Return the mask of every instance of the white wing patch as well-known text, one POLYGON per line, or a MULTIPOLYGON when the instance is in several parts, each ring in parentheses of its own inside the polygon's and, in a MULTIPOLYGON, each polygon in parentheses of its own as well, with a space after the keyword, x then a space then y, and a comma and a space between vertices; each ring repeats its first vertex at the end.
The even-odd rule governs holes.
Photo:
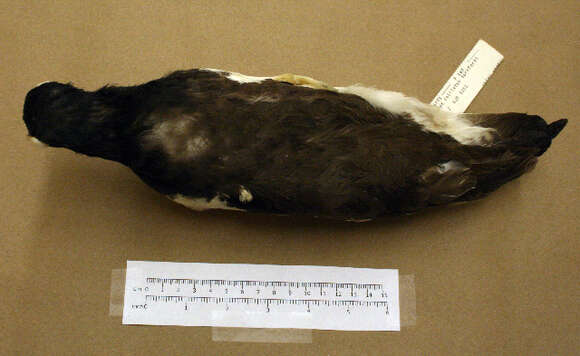
POLYGON ((461 114, 454 113, 442 110, 435 106, 424 103, 415 98, 408 97, 401 93, 390 91, 385 91, 358 85, 353 85, 346 87, 337 87, 338 92, 360 96, 375 107, 380 108, 399 115, 408 115, 414 121, 423 126, 425 130, 433 132, 446 134, 463 144, 468 144, 483 145, 491 141, 492 135, 495 130, 474 125, 461 114))
POLYGON ((168 196, 169 199, 190 209, 197 211, 213 210, 218 209, 224 210, 245 211, 245 210, 229 206, 226 201, 222 199, 222 198, 219 194, 210 200, 203 198, 192 198, 179 194, 172 196, 168 196))

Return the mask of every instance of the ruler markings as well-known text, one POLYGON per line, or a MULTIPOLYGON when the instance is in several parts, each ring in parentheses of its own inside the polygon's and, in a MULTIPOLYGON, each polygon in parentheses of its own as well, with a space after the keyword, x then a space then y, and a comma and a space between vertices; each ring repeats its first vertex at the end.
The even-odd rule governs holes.
POLYGON ((398 298, 398 270, 339 267, 182 263, 128 261, 123 324, 171 325, 321 329, 330 330, 400 330, 398 298))

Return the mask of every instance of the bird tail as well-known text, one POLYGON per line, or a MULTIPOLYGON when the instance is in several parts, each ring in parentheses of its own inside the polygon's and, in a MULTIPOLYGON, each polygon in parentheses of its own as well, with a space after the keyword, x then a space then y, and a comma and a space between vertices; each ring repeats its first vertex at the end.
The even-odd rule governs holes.
POLYGON ((536 156, 540 156, 547 150, 550 145, 552 140, 560 133, 567 123, 568 119, 561 119, 549 124, 542 118, 536 115, 529 115, 521 113, 506 113, 504 114, 466 114, 465 117, 478 126, 492 128, 495 132, 495 136, 491 141, 492 146, 500 146, 504 145, 513 150, 519 151, 521 150, 533 152, 536 156))
POLYGON ((534 168, 538 158, 549 148, 553 139, 560 133, 567 123, 567 119, 561 119, 549 124, 539 116, 516 113, 509 113, 505 114, 499 114, 469 115, 476 125, 493 128, 496 135, 488 146, 464 146, 471 158, 470 170, 475 177, 477 182, 475 188, 466 193, 461 200, 470 200, 482 197, 497 189, 502 185, 518 177, 534 168))

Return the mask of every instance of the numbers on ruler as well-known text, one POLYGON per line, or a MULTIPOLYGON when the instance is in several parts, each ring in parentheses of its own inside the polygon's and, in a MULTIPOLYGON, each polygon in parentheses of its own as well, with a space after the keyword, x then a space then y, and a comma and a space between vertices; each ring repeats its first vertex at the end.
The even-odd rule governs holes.
POLYGON ((182 310, 189 311, 194 310, 191 305, 201 303, 223 304, 225 311, 231 310, 233 305, 261 305, 262 312, 271 313, 273 309, 291 310, 293 305, 302 305, 307 314, 313 312, 313 308, 319 308, 323 306, 338 308, 348 315, 356 313, 373 306, 383 308, 385 313, 389 316, 389 309, 387 292, 383 288, 382 284, 372 283, 305 282, 279 281, 248 281, 156 278, 146 278, 147 287, 132 287, 133 292, 145 294, 157 302, 161 301, 165 302, 172 301, 182 306, 182 310), (164 295, 152 295, 160 290, 164 295), (175 292, 178 295, 167 295, 175 292))

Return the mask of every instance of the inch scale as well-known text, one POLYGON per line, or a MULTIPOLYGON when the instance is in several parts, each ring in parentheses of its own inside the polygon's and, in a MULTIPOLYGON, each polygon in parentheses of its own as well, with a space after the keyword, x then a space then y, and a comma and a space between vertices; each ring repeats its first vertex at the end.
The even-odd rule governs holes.
MULTIPOLYGON (((384 312, 387 316, 389 312, 388 293, 384 290, 382 284, 372 283, 351 283, 286 281, 230 280, 214 279, 158 278, 149 276, 146 280, 145 295, 145 304, 136 307, 145 308, 153 304, 181 304, 184 312, 192 310, 191 304, 211 304, 221 306, 224 311, 234 310, 241 305, 243 309, 259 312, 271 313, 275 307, 280 312, 288 312, 289 307, 302 306, 304 312, 311 313, 314 308, 327 307, 349 314, 354 310, 372 307, 376 308, 375 312, 384 312)), ((295 307, 289 312, 295 312, 295 307)))
POLYGON ((206 326, 270 328, 295 328, 337 330, 400 330, 398 290, 398 271, 393 269, 378 269, 322 266, 293 266, 237 264, 179 263, 165 262, 128 261, 125 288, 123 324, 206 326))

